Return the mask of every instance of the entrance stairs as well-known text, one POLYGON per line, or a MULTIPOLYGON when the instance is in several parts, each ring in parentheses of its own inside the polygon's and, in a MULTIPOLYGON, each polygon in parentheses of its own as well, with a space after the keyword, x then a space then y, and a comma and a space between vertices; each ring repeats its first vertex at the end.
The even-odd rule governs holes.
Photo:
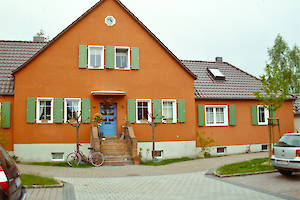
POLYGON ((130 126, 131 136, 129 134, 128 127, 124 127, 124 131, 121 135, 121 137, 99 137, 98 134, 98 128, 96 127, 91 127, 91 145, 95 150, 100 151, 104 154, 105 158, 104 165, 120 166, 134 164, 133 160, 137 155, 137 148, 136 137, 132 138, 133 132, 132 128, 130 126))
POLYGON ((102 144, 100 146, 100 150, 105 156, 104 166, 105 165, 126 165, 133 164, 132 156, 130 154, 128 145, 126 141, 126 140, 115 137, 113 139, 112 137, 108 138, 106 136, 105 140, 102 140, 102 144))

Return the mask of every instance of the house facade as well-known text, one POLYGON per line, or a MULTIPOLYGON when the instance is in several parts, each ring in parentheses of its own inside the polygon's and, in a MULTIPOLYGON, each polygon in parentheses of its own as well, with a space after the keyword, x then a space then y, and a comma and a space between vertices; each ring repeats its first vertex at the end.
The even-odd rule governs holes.
MULTIPOLYGON (((250 147, 254 151, 264 150, 261 146, 267 143, 267 128, 266 121, 269 115, 251 93, 259 87, 260 83, 258 79, 219 59, 215 62, 181 61, 139 20, 118 0, 101 0, 71 24, 48 43, 36 42, 0 41, 0 63, 2 79, 1 86, 2 130, 9 140, 6 148, 25 161, 46 161, 62 159, 75 148, 76 133, 74 128, 66 122, 79 114, 81 121, 79 140, 86 149, 90 144, 90 131, 94 114, 100 113, 105 117, 99 130, 108 138, 119 138, 122 133, 122 126, 129 123, 137 139, 137 147, 144 159, 150 159, 149 152, 152 148, 152 129, 148 122, 154 121, 157 125, 155 129, 156 150, 161 150, 163 158, 190 156, 197 156, 199 149, 195 132, 205 132, 215 139, 212 150, 212 154, 225 153, 243 153, 250 147)), ((293 130, 293 122, 286 117, 293 117, 292 102, 287 101, 275 117, 280 118, 282 131, 288 132, 293 130)))

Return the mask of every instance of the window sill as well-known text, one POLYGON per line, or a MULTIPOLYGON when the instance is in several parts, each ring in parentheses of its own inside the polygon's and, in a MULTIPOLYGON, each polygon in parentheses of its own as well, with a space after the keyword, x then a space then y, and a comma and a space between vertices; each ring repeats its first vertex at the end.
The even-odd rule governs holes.
POLYGON ((230 125, 226 124, 207 124, 204 126, 211 127, 227 127, 230 125))
POLYGON ((103 70, 105 68, 103 67, 88 67, 88 69, 95 70, 103 70))

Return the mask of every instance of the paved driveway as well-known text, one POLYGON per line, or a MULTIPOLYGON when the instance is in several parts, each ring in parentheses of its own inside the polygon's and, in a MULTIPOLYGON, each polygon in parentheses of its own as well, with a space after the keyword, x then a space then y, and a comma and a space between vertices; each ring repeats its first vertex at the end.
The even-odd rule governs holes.
POLYGON ((46 199, 65 200, 69 199, 73 200, 114 199, 182 199, 259 199, 281 199, 286 197, 279 194, 271 193, 243 186, 242 183, 231 183, 205 175, 204 174, 207 169, 216 168, 224 164, 246 160, 254 158, 267 156, 267 153, 254 153, 252 154, 235 155, 209 159, 202 159, 162 166, 150 167, 152 166, 122 166, 118 167, 106 166, 98 168, 92 168, 86 169, 38 166, 23 165, 19 165, 20 169, 22 173, 36 173, 40 175, 51 176, 68 183, 64 189, 40 189, 28 190, 28 199, 46 199))
POLYGON ((278 173, 274 173, 257 175, 241 177, 234 177, 223 179, 224 181, 238 185, 243 186, 247 188, 253 189, 257 191, 262 191, 271 193, 276 194, 283 195, 292 199, 300 199, 300 173, 297 173, 292 176, 288 177, 284 176, 277 172, 278 173))

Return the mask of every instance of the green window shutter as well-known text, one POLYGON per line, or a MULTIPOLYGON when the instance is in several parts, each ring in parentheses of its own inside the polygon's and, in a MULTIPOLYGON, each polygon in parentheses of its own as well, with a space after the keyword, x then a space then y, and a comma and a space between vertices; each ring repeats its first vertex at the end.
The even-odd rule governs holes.
POLYGON ((154 123, 161 123, 162 114, 161 109, 161 100, 157 99, 159 100, 156 99, 154 100, 153 101, 153 113, 154 119, 155 117, 154 123))
POLYGON ((271 112, 271 117, 273 118, 272 123, 275 124, 276 124, 276 111, 268 111, 271 112))
POLYGON ((178 100, 178 122, 185 122, 185 111, 186 113, 185 108, 185 101, 183 100, 178 100))
POLYGON ((79 48, 79 63, 78 67, 81 68, 87 68, 87 45, 80 45, 79 48))
POLYGON ((131 50, 131 54, 132 60, 131 58, 132 65, 132 69, 139 69, 139 48, 135 47, 134 46, 131 50))
POLYGON ((10 119, 11 107, 11 103, 9 102, 3 102, 2 105, 1 120, 1 127, 4 128, 10 128, 10 119))
POLYGON ((127 103, 127 107, 128 121, 130 123, 134 123, 135 121, 135 100, 129 99, 127 103))
POLYGON ((90 99, 86 98, 84 99, 82 99, 82 123, 90 123, 91 119, 91 104, 90 99))
POLYGON ((252 119, 252 125, 258 125, 257 110, 257 106, 255 105, 251 105, 251 109, 252 119))
POLYGON ((205 112, 204 105, 198 105, 198 126, 205 126, 205 112))
POLYGON ((114 69, 115 67, 115 50, 114 46, 106 46, 105 51, 105 68, 110 69, 114 69))
POLYGON ((63 99, 61 98, 55 98, 54 101, 54 122, 57 123, 62 123, 63 121, 63 99))
POLYGON ((229 105, 229 125, 232 126, 236 125, 236 106, 234 105, 229 105))
POLYGON ((27 123, 35 123, 35 98, 27 98, 27 123))

